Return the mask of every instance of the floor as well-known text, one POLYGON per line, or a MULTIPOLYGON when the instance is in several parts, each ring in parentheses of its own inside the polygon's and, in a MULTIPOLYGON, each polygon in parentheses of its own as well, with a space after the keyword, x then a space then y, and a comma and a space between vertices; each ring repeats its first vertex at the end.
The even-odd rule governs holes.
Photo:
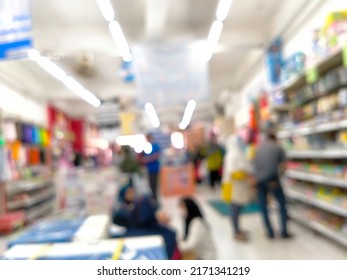
MULTIPOLYGON (((268 240, 265 236, 262 225, 261 219, 258 213, 242 215, 242 227, 251 232, 251 240, 247 243, 242 243, 234 241, 232 237, 230 222, 228 217, 222 216, 207 203, 208 199, 219 198, 219 191, 212 191, 207 187, 199 186, 195 196, 202 208, 206 219, 211 226, 213 236, 218 253, 219 260, 320 260, 341 260, 347 259, 347 249, 342 247, 328 239, 315 234, 311 231, 294 223, 290 224, 290 229, 295 235, 294 240, 268 240)), ((173 227, 177 230, 178 234, 182 234, 182 222, 178 214, 178 197, 171 197, 162 199, 163 210, 167 212, 171 218, 173 227)), ((8 237, 0 237, 0 254, 6 250, 6 241, 8 237)), ((272 221, 276 221, 275 216, 272 221)))
MULTIPOLYGON (((251 233, 251 240, 247 243, 241 243, 233 240, 231 231, 231 227, 229 218, 219 214, 206 202, 210 199, 219 198, 219 191, 211 191, 208 187, 198 186, 196 198, 200 204, 207 220, 211 226, 214 239, 218 252, 219 259, 224 260, 306 260, 341 260, 347 259, 347 249, 344 248, 324 237, 317 235, 311 231, 295 223, 290 223, 290 230, 296 237, 291 240, 280 240, 282 239, 268 240, 265 236, 261 218, 258 213, 254 214, 247 214, 242 216, 242 226, 251 233)), ((172 224, 181 234, 182 230, 182 223, 179 218, 178 213, 178 197, 163 199, 162 203, 172 219, 172 224)), ((276 223, 276 217, 273 217, 273 222, 276 223)))

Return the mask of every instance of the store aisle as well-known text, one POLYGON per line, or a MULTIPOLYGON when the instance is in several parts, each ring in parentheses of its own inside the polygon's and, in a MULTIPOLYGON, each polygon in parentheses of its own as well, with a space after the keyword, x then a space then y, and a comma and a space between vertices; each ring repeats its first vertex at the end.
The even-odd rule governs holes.
MULTIPOLYGON (((230 260, 230 259, 243 260, 307 260, 323 259, 321 260, 336 259, 347 259, 347 250, 327 239, 318 235, 295 223, 290 223, 290 229, 295 235, 294 240, 286 240, 276 239, 271 241, 266 238, 263 230, 261 218, 258 214, 248 214, 242 218, 243 227, 251 232, 251 239, 249 243, 242 243, 234 241, 232 238, 231 228, 229 218, 221 215, 214 210, 207 202, 209 199, 218 198, 219 192, 212 193, 208 187, 197 187, 198 191, 196 197, 203 209, 206 218, 210 224, 212 229, 218 252, 219 259, 230 260)), ((163 207, 171 216, 173 226, 179 229, 180 234, 182 231, 182 224, 178 215, 178 197, 171 198, 163 198, 163 207)), ((278 218, 273 217, 274 224, 278 218)))

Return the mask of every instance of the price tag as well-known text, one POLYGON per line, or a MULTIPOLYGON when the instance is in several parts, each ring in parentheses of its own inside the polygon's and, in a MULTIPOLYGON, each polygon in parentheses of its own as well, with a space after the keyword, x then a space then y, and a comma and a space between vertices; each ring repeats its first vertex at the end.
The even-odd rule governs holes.
POLYGON ((306 71, 306 79, 307 83, 311 84, 315 83, 318 79, 319 77, 319 73, 317 68, 311 68, 306 71))

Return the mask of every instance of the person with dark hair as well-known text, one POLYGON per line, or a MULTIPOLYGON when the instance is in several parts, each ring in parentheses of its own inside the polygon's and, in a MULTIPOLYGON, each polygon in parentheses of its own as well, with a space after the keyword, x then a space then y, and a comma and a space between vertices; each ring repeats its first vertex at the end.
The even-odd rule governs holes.
POLYGON ((269 216, 268 209, 268 194, 273 194, 279 205, 281 225, 281 238, 290 238, 293 236, 288 233, 287 225, 288 217, 286 205, 286 201, 283 189, 281 185, 280 177, 285 167, 286 156, 284 151, 281 146, 277 142, 276 137, 274 133, 269 132, 264 142, 260 144, 256 150, 253 162, 254 168, 255 183, 257 187, 258 197, 263 219, 267 232, 268 238, 273 239, 275 235, 269 216))
POLYGON ((218 144, 216 135, 212 134, 210 138, 210 141, 208 145, 206 155, 208 171, 209 171, 209 180, 211 189, 216 189, 218 184, 219 186, 222 178, 221 174, 221 170, 223 166, 223 157, 224 155, 223 148, 218 144))
POLYGON ((216 254, 214 244, 207 224, 203 217, 203 216, 199 207, 195 201, 191 198, 187 197, 180 200, 180 210, 182 211, 182 215, 185 220, 184 234, 184 238, 179 244, 179 250, 183 253, 189 253, 193 252, 198 260, 211 260, 216 258, 216 254))
POLYGON ((175 232, 167 226, 169 222, 168 218, 164 213, 159 213, 157 205, 152 196, 143 195, 139 196, 136 195, 135 188, 128 183, 119 190, 117 206, 113 215, 113 223, 126 228, 126 237, 144 236, 153 235, 161 235, 164 239, 167 255, 169 259, 175 259, 178 251, 175 232))

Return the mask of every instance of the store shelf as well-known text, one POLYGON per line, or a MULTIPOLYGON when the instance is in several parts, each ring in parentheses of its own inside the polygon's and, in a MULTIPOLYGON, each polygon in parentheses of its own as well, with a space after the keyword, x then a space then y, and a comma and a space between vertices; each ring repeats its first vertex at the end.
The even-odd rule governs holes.
POLYGON ((301 202, 306 204, 311 205, 326 211, 342 216, 347 218, 347 209, 331 204, 315 198, 311 197, 309 197, 296 191, 292 191, 287 188, 286 191, 286 196, 290 198, 301 202))
POLYGON ((321 124, 313 126, 305 126, 300 128, 283 130, 278 132, 277 135, 278 138, 287 138, 293 136, 303 136, 312 134, 328 132, 340 130, 345 129, 347 129, 347 120, 340 120, 342 121, 338 121, 321 124))
POLYGON ((38 203, 48 199, 51 197, 53 197, 55 193, 53 190, 49 190, 49 191, 43 193, 32 197, 24 201, 18 201, 8 202, 8 210, 13 210, 21 208, 28 208, 38 203))
POLYGON ((324 226, 317 222, 308 220, 304 216, 297 214, 290 213, 290 218, 297 222, 314 230, 331 239, 341 244, 346 247, 347 247, 347 235, 337 232, 324 226))
POLYGON ((290 105, 288 104, 284 104, 282 105, 278 105, 270 107, 271 112, 272 111, 279 112, 288 112, 290 109, 290 105))
POLYGON ((326 57, 321 59, 315 63, 314 67, 311 68, 316 68, 320 74, 324 74, 330 70, 340 65, 342 65, 343 58, 342 56, 343 52, 341 48, 339 48, 334 51, 326 57))
POLYGON ((44 204, 34 208, 26 212, 26 220, 29 222, 31 222, 36 219, 40 217, 50 213, 53 209, 54 205, 53 206, 53 202, 49 201, 48 202, 44 204))
POLYGON ((290 151, 286 153, 287 157, 290 158, 296 158, 309 159, 313 158, 318 159, 343 159, 347 158, 347 150, 337 149, 338 150, 332 149, 327 149, 325 150, 312 150, 294 151, 290 151))
POLYGON ((303 72, 302 74, 298 74, 298 75, 291 78, 287 81, 277 88, 277 91, 290 92, 288 91, 294 90, 305 84, 306 80, 306 77, 303 72))
POLYGON ((302 171, 292 170, 287 170, 285 173, 286 176, 290 178, 310 182, 321 184, 338 187, 345 188, 347 189, 347 180, 340 179, 327 176, 324 175, 314 174, 302 171))
POLYGON ((14 182, 9 184, 7 188, 7 195, 10 196, 18 193, 31 191, 39 189, 45 187, 45 186, 50 184, 53 185, 53 183, 51 180, 43 179, 36 180, 38 179, 34 180, 33 180, 14 182))

